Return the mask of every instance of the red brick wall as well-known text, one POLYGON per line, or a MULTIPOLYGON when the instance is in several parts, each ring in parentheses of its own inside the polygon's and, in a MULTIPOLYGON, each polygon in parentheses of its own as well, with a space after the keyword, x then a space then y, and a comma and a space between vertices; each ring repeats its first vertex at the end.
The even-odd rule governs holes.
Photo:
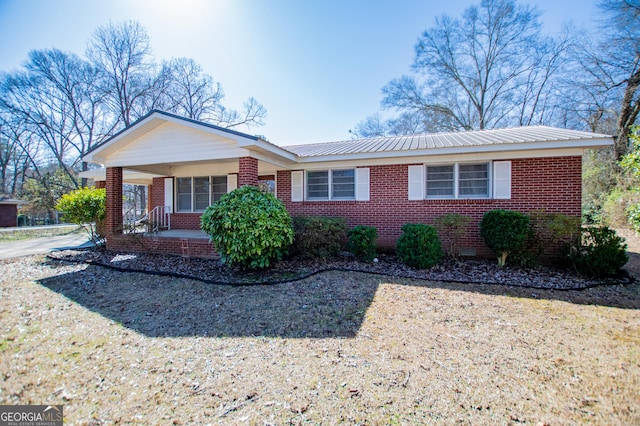
POLYGON ((94 182, 96 190, 97 189, 107 188, 106 187, 106 181, 102 180, 98 180, 94 182))
POLYGON ((17 227, 17 204, 0 204, 0 227, 17 227))
POLYGON ((164 206, 165 187, 164 183, 165 177, 161 177, 159 178, 153 178, 151 187, 149 191, 149 195, 150 199, 149 202, 150 206, 150 210, 157 206, 164 206))
POLYGON ((122 184, 122 168, 118 167, 109 167, 106 171, 106 208, 105 233, 108 238, 110 235, 121 234, 122 232, 122 227, 123 223, 122 218, 123 199, 122 184))
MULTIPOLYGON (((173 213, 171 216, 171 229, 180 229, 195 230, 200 229, 200 219, 201 213, 173 213)), ((164 181, 165 177, 155 178, 154 177, 150 192, 150 208, 152 209, 157 206, 164 206, 164 198, 165 194, 164 181)))
POLYGON ((256 186, 258 182, 258 159, 251 157, 240 157, 239 160, 238 186, 251 185, 256 186))
MULTIPOLYGON (((183 254, 181 238, 162 238, 154 239, 150 237, 143 237, 140 235, 125 234, 111 237, 109 249, 114 250, 121 250, 135 252, 145 252, 162 254, 181 255, 183 254)), ((219 259, 219 255, 207 239, 189 239, 188 244, 188 257, 194 257, 219 259)))
MULTIPOLYGON (((570 157, 536 158, 512 160, 512 198, 508 200, 431 200, 408 201, 408 165, 370 166, 370 202, 345 201, 319 202, 291 202, 291 171, 279 171, 277 175, 277 197, 283 200, 292 216, 307 215, 344 217, 349 227, 360 225, 376 226, 379 235, 378 244, 381 248, 393 249, 401 231, 401 226, 406 223, 433 223, 436 217, 449 213, 463 214, 471 217, 467 237, 460 246, 477 249, 478 255, 490 256, 491 252, 485 247, 480 235, 478 225, 485 211, 500 208, 525 212, 542 209, 579 217, 581 213, 581 175, 582 159, 578 156, 570 157)), ((172 229, 200 229, 200 213, 174 213, 171 219, 172 229)), ((164 178, 154 178, 151 193, 151 206, 164 205, 164 178)), ((179 238, 175 242, 169 242, 163 252, 180 254, 179 238)), ((208 242, 201 250, 207 251, 208 242)))
POLYGON ((407 184, 408 178, 408 165, 374 166, 370 167, 370 202, 349 201, 315 202, 291 202, 291 175, 289 171, 279 171, 277 178, 277 197, 283 200, 292 216, 304 215, 345 217, 349 227, 360 225, 376 226, 378 233, 378 245, 382 248, 392 249, 401 233, 401 226, 406 223, 424 223, 433 224, 435 218, 447 213, 457 213, 466 215, 471 217, 466 240, 460 246, 476 249, 479 255, 491 255, 481 239, 478 226, 483 214, 489 210, 501 208, 525 212, 541 209, 551 212, 558 212, 573 216, 581 216, 581 174, 582 158, 577 156, 569 157, 522 159, 512 160, 512 198, 508 200, 429 200, 409 201, 407 184))

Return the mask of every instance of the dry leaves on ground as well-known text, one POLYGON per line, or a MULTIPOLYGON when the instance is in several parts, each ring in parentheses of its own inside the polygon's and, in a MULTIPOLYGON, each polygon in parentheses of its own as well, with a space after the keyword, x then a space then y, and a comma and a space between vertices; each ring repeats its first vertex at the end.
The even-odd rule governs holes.
POLYGON ((94 265, 62 263, 35 256, 2 263, 0 281, 1 372, 0 404, 65 404, 65 424, 415 424, 460 422, 474 424, 564 424, 569 423, 640 424, 640 287, 636 285, 601 287, 578 291, 539 290, 493 285, 443 283, 350 272, 331 271, 291 283, 238 287, 207 284, 198 281, 115 271, 94 265))

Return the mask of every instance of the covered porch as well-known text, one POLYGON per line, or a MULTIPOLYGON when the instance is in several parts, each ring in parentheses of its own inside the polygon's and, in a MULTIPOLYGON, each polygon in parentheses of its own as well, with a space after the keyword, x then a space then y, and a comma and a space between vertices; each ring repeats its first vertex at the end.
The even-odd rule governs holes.
POLYGON ((257 185, 261 183, 277 192, 275 178, 279 170, 287 170, 294 162, 293 154, 257 137, 155 111, 96 148, 85 156, 85 161, 102 165, 100 169, 83 173, 83 177, 93 178, 97 186, 106 188, 106 205, 105 236, 108 249, 183 254, 185 243, 197 257, 217 257, 216 253, 205 234, 200 231, 200 217, 206 208, 226 193, 244 185, 257 185), (123 184, 146 185, 148 197, 146 212, 131 223, 123 206, 123 184))

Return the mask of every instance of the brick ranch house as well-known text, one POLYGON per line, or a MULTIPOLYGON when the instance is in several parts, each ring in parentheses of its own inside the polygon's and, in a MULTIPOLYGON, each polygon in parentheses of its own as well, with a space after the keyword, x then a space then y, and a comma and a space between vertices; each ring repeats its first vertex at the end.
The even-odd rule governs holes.
MULTIPOLYGON (((459 213, 472 218, 463 244, 465 255, 491 256, 481 238, 478 225, 485 211, 501 208, 526 212, 541 209, 577 217, 581 216, 582 158, 584 150, 613 145, 612 136, 542 126, 378 138, 281 147, 257 137, 155 110, 95 148, 84 157, 85 161, 102 165, 103 169, 83 174, 107 189, 106 237, 108 249, 144 250, 180 254, 182 242, 175 230, 199 230, 201 212, 223 194, 243 185, 266 184, 285 205, 291 215, 344 217, 349 227, 367 225, 376 227, 379 235, 378 244, 381 249, 393 249, 404 223, 433 223, 435 218, 447 213, 459 213), (153 245, 123 234, 122 188, 124 182, 149 185, 149 215, 156 215, 169 231, 153 236, 153 245)), ((215 257, 215 251, 205 238, 189 240, 191 256, 215 257)))

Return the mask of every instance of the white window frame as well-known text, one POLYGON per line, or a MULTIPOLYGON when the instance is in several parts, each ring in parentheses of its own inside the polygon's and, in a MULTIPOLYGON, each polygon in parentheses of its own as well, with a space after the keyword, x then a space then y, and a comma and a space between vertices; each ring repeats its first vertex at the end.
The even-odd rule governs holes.
POLYGON ((358 197, 358 175, 357 168, 337 168, 335 169, 307 170, 304 174, 304 197, 305 201, 356 201, 358 197), (353 197, 334 197, 333 178, 333 173, 339 171, 353 171, 353 197), (328 197, 321 197, 313 198, 309 197, 309 190, 308 186, 309 180, 307 175, 311 172, 327 172, 328 178, 328 197))
POLYGON ((415 175, 417 179, 419 175, 422 179, 422 198, 418 198, 415 193, 416 189, 414 187, 411 193, 409 199, 444 200, 460 199, 461 200, 476 199, 480 200, 493 198, 493 189, 494 185, 493 176, 493 161, 473 162, 440 163, 426 164, 420 166, 408 166, 411 167, 421 167, 422 172, 415 175), (469 165, 479 165, 486 164, 487 168, 487 193, 482 195, 460 195, 460 166, 469 165), (427 167, 437 167, 439 166, 453 166, 453 192, 452 196, 427 196, 427 167))

